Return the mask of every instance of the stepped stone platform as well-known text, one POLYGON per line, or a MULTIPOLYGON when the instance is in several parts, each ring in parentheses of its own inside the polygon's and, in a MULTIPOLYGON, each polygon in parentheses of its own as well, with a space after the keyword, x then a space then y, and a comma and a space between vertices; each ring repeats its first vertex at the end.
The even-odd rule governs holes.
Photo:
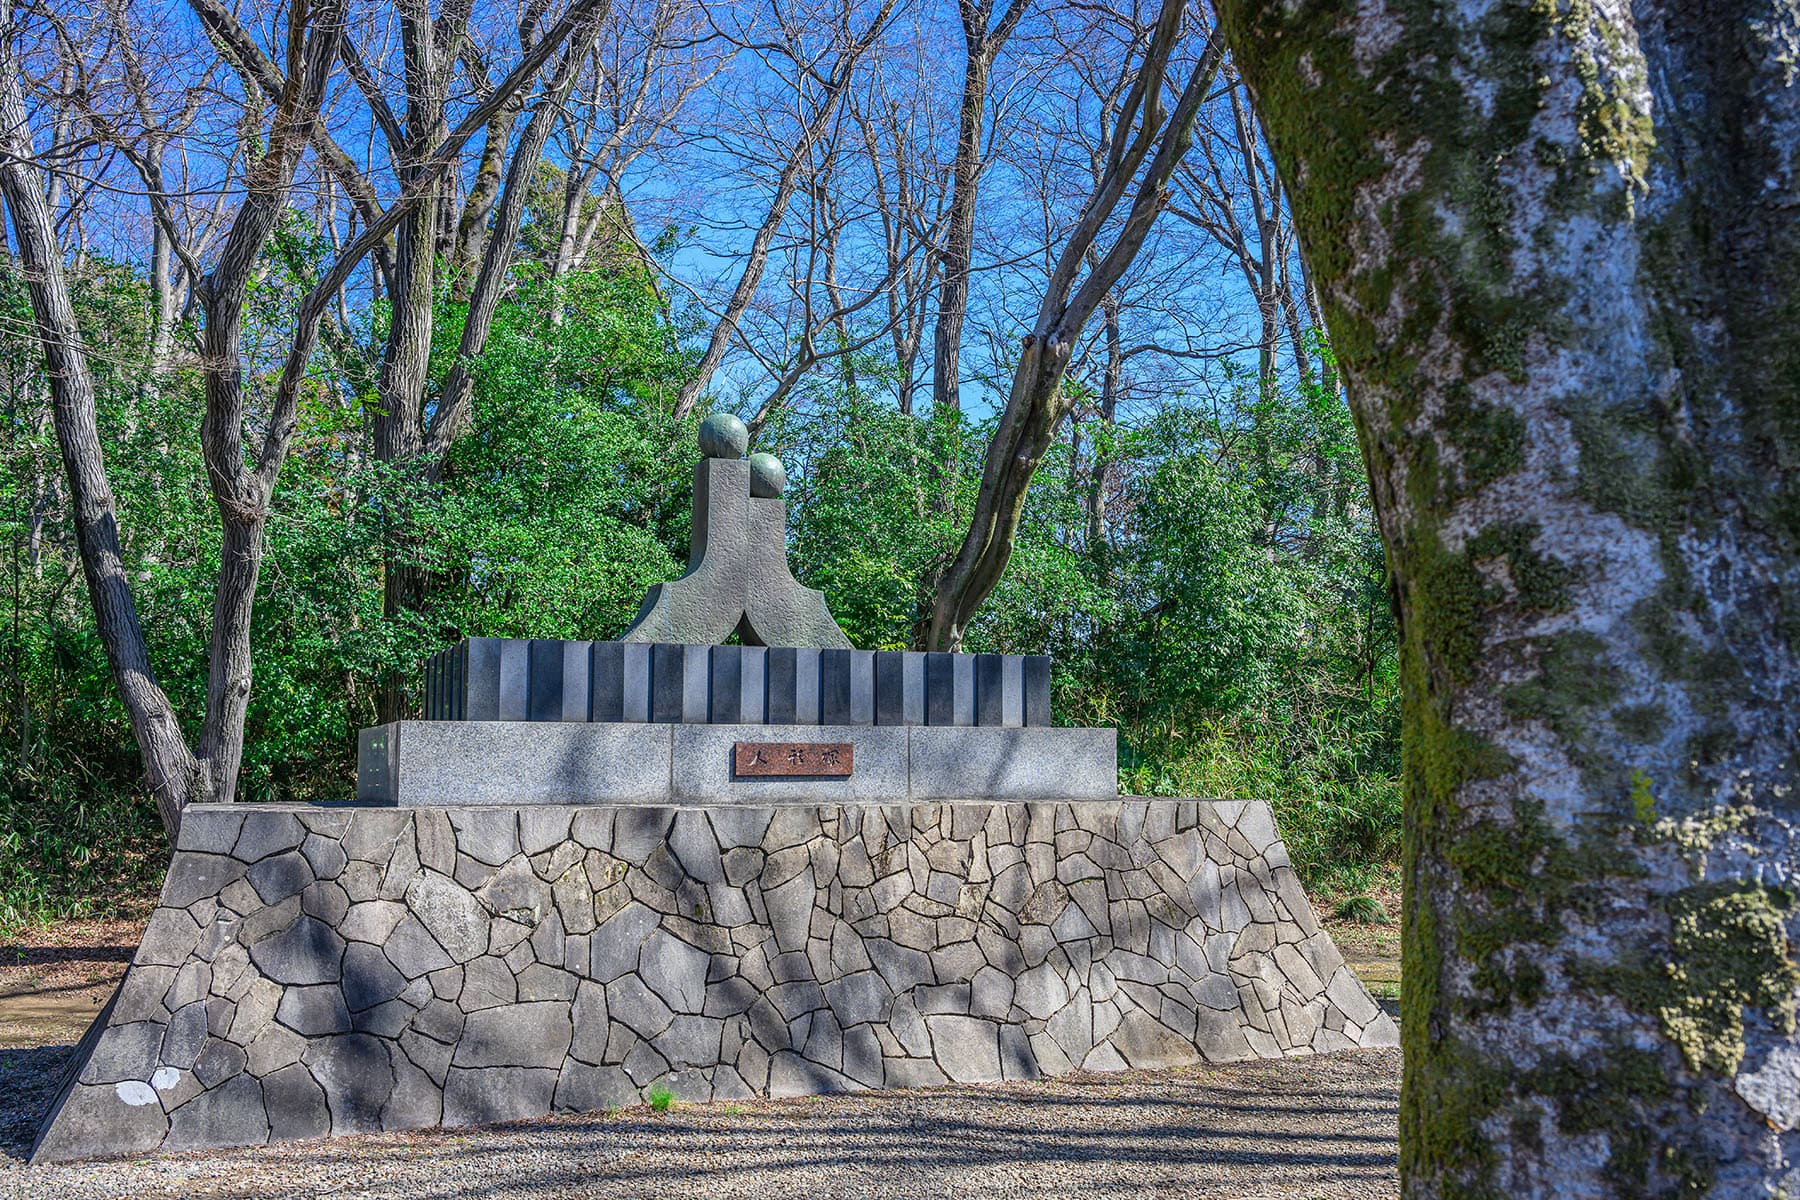
POLYGON ((689 1101, 996 1079, 1395 1045, 1396 1032, 1316 924, 1264 803, 1125 798, 1094 802, 384 808, 221 804, 188 810, 163 894, 130 970, 82 1044, 32 1153, 38 1161, 517 1119, 633 1103, 656 1084, 689 1101))
POLYGON ((518 1119, 633 1103, 655 1086, 692 1100, 1028 1078, 1074 1071, 1214 1062, 1396 1044, 1396 1032, 1316 924, 1264 803, 1118 798, 1115 730, 1051 727, 1050 661, 1042 656, 858 651, 786 565, 784 468, 768 454, 750 455, 742 422, 717 412, 701 423, 689 570, 647 592, 636 621, 614 642, 471 639, 431 660, 424 687, 426 717, 361 732, 356 806, 214 805, 187 809, 158 907, 121 986, 82 1042, 32 1157, 64 1159, 518 1119))

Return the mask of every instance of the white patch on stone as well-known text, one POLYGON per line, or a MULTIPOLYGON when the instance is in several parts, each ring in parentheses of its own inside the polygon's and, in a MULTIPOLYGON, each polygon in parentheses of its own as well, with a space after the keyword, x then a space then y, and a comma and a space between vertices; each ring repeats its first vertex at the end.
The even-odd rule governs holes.
POLYGON ((1744 1101, 1782 1131, 1791 1131, 1800 1126, 1800 1048, 1792 1044, 1781 1044, 1772 1049, 1759 1070, 1738 1075, 1734 1082, 1735 1090, 1744 1101))
POLYGON ((172 1089, 179 1083, 181 1072, 176 1067, 164 1066, 155 1071, 151 1077, 150 1084, 157 1091, 166 1091, 172 1089))
POLYGON ((158 1103, 156 1091, 151 1085, 140 1080, 126 1080, 115 1084, 115 1090, 120 1100, 128 1106, 139 1107, 158 1103))

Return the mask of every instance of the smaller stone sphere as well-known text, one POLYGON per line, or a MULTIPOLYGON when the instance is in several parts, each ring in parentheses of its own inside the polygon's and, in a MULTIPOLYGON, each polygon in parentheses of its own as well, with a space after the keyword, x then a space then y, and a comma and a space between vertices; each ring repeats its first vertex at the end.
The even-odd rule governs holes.
POLYGON ((787 481, 783 464, 774 455, 764 452, 758 452, 749 456, 751 496, 763 498, 774 498, 783 495, 787 481))
POLYGON ((749 436, 747 428, 739 418, 727 412, 715 412, 706 417, 700 424, 698 431, 698 441, 701 452, 706 458, 735 459, 742 458, 748 446, 749 436))

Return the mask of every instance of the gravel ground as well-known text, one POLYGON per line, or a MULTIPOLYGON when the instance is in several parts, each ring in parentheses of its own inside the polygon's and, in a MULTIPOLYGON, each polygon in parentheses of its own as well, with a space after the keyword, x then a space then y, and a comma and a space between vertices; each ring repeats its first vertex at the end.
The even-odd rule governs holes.
MULTIPOLYGON (((1355 1200, 1396 1197, 1397 1051, 1361 1052, 1218 1067, 1080 1075, 1044 1082, 682 1107, 664 1116, 641 1107, 606 1115, 565 1116, 494 1129, 425 1131, 96 1164, 27 1168, 21 1163, 70 1051, 130 959, 140 922, 69 923, 0 950, 0 1200, 298 1197, 517 1200, 562 1197, 667 1200, 678 1197, 845 1200, 971 1196, 1039 1199, 1109 1197, 1229 1200, 1355 1200)), ((1333 924, 1333 934, 1372 987, 1398 970, 1397 940, 1386 926, 1362 930, 1333 924)))
POLYGON ((399 1198, 460 1197, 499 1200, 554 1197, 739 1198, 1099 1197, 1341 1200, 1397 1196, 1395 1130, 1400 1057, 1397 1051, 1358 1052, 1227 1066, 1073 1076, 1053 1081, 681 1107, 665 1116, 640 1107, 613 1114, 559 1117, 492 1129, 393 1134, 107 1163, 27 1168, 18 1159, 67 1048, 0 1052, 0 1087, 7 1139, 0 1162, 0 1198, 285 1197, 399 1198))

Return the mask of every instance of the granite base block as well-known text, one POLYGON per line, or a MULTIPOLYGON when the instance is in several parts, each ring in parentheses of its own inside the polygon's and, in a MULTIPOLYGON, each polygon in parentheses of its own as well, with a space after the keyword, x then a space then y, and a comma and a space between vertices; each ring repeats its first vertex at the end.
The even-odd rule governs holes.
POLYGON ((1084 1068, 1160 1067, 1396 1044, 1396 1032, 1316 923, 1263 803, 1117 799, 1104 802, 398 808, 220 804, 189 809, 159 904, 119 991, 84 1039, 31 1155, 41 1161, 507 1120, 626 1104, 659 1084, 690 1100, 1037 1077, 1084 1068))
POLYGON ((402 721, 361 731, 357 794, 360 803, 411 806, 478 805, 731 803, 765 804, 890 803, 948 800, 1109 800, 1117 795, 1117 737, 1111 728, 1036 728, 821 725, 777 729, 759 724, 402 721), (844 742, 854 747, 855 769, 848 778, 738 778, 732 771, 732 747, 737 741, 844 742))

